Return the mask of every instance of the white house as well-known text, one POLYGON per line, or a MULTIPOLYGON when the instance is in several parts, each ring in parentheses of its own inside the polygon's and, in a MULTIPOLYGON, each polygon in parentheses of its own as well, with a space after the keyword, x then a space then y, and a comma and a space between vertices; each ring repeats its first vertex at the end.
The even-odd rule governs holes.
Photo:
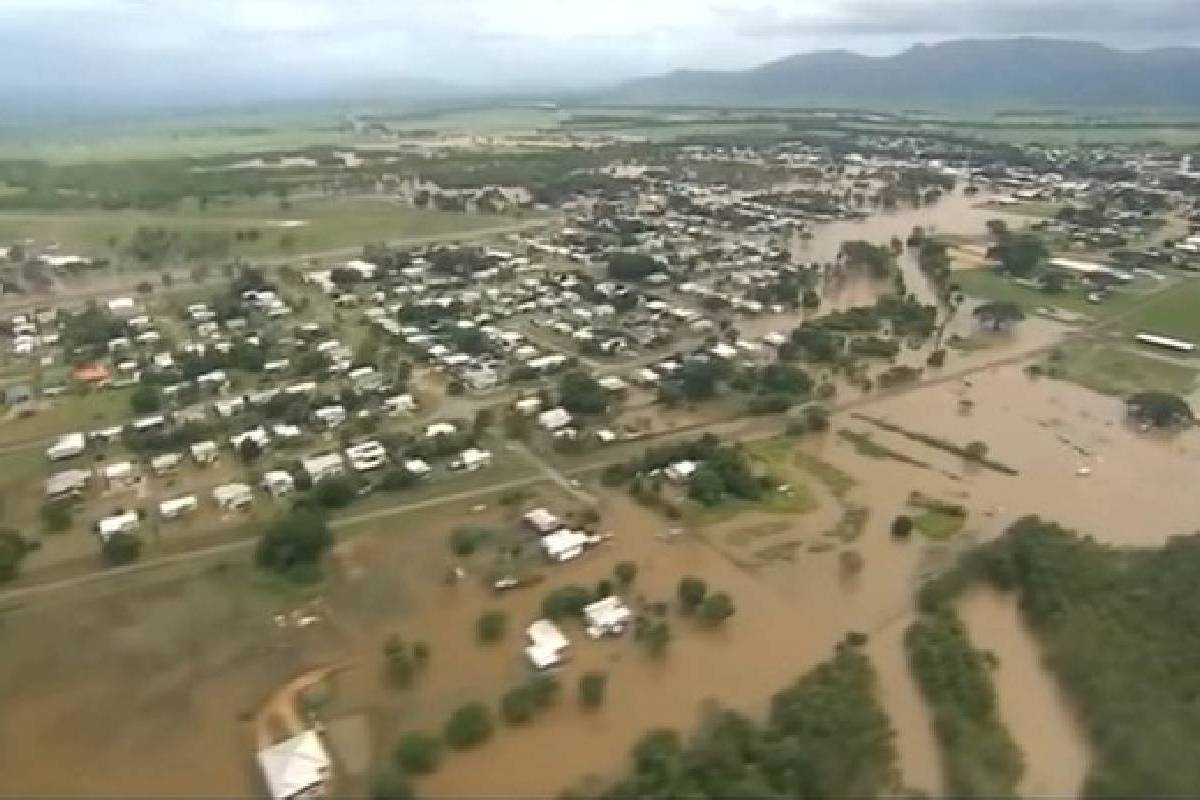
POLYGON ((582 532, 565 529, 560 530, 543 536, 539 542, 547 559, 553 562, 562 563, 577 558, 582 555, 589 540, 588 536, 582 532))
POLYGON ((539 619, 531 624, 527 630, 527 637, 529 644, 525 649, 526 656, 536 669, 543 670, 559 665, 565 660, 566 651, 569 646, 569 641, 558 627, 551 621, 544 619, 539 619))
POLYGON ((262 749, 256 755, 268 789, 273 800, 307 800, 325 795, 331 775, 331 760, 318 734, 312 730, 307 730, 300 734, 262 749))
POLYGON ((260 485, 274 498, 279 498, 294 492, 295 482, 291 474, 283 470, 271 470, 263 474, 260 485))
POLYGON ((671 464, 666 467, 664 471, 667 477, 674 482, 679 483, 688 482, 700 466, 698 462, 687 460, 683 460, 671 464))
POLYGON ((247 484, 235 482, 216 486, 212 489, 212 497, 220 509, 225 512, 245 509, 253 503, 253 493, 251 487, 247 484))
POLYGON ((57 473, 48 478, 45 484, 45 495, 48 500, 58 500, 68 498, 78 498, 86 489, 92 476, 91 472, 87 470, 72 469, 57 473))
POLYGON ((101 519, 96 523, 96 531, 104 541, 117 533, 132 533, 137 530, 140 525, 140 519, 136 511, 130 511, 119 514, 115 514, 101 519))
POLYGON ((452 470, 475 471, 486 467, 490 465, 492 458, 491 452, 475 448, 468 448, 460 453, 459 457, 449 465, 452 470))
POLYGON ((165 500, 159 504, 159 508, 160 514, 164 519, 171 520, 177 519, 198 509, 198 501, 195 495, 187 495, 165 500))
POLYGON ((611 595, 585 606, 583 610, 587 633, 592 639, 598 639, 604 636, 612 636, 621 635, 629 625, 633 615, 631 610, 617 595, 611 595))
POLYGON ((84 451, 86 444, 86 436, 81 432, 72 432, 61 435, 46 451, 47 457, 53 461, 63 460, 77 456, 84 451))
POLYGON ((382 444, 374 440, 364 442, 345 448, 345 455, 355 471, 362 472, 371 471, 384 466, 387 462, 386 450, 382 444))
POLYGON ((570 424, 572 418, 569 412, 565 409, 561 407, 557 407, 545 411, 538 414, 538 422, 541 427, 548 431, 554 431, 562 428, 570 424))
POLYGON ((318 453, 300 460, 302 467, 314 484, 322 480, 342 476, 345 471, 345 466, 341 455, 337 453, 318 453))
POLYGON ((560 524, 559 519, 547 509, 539 507, 531 510, 523 515, 523 519, 533 530, 542 535, 550 533, 557 529, 560 524))
POLYGON ((219 456, 217 443, 211 440, 206 440, 190 445, 190 451, 193 459, 199 466, 205 466, 216 462, 219 456))

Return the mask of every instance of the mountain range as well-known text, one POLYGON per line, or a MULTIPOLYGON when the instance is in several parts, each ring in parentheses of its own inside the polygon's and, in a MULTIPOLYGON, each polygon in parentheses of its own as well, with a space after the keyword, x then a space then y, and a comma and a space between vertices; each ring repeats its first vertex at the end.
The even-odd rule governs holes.
POLYGON ((964 39, 929 45, 916 45, 893 56, 866 56, 843 50, 801 53, 742 71, 679 70, 661 76, 636 79, 617 87, 608 99, 616 103, 653 105, 814 106, 928 107, 932 108, 1069 107, 1144 108, 1200 107, 1200 47, 1179 47, 1140 51, 1124 51, 1089 42, 1026 37, 1009 39, 964 39))

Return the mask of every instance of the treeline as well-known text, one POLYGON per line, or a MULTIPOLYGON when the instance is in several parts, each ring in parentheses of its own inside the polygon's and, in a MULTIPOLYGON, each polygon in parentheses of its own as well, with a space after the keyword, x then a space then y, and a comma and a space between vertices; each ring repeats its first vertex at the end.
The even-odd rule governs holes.
POLYGON ((940 607, 935 613, 924 616, 910 626, 905 635, 905 646, 910 667, 932 712, 935 733, 941 746, 945 789, 949 797, 962 798, 1014 797, 1024 769, 1021 751, 999 718, 996 694, 990 676, 991 656, 972 647, 963 624, 950 607, 940 607))
POLYGON ((955 569, 923 587, 919 600, 924 609, 943 609, 973 583, 982 582, 1016 594, 1023 617, 1042 646, 1044 658, 1083 723, 1095 754, 1083 790, 1084 797, 1191 797, 1200 791, 1200 708, 1200 669, 1200 606, 1197 602, 1196 577, 1200 572, 1200 535, 1177 536, 1158 549, 1127 549, 1108 546, 1033 516, 1015 522, 1002 537, 967 554, 955 569))
POLYGON ((893 729, 875 694, 876 675, 867 657, 854 645, 840 644, 834 656, 773 697, 768 717, 762 723, 728 709, 711 712, 688 742, 673 730, 657 730, 646 733, 632 749, 629 773, 595 796, 603 800, 627 800, 631 798, 690 798, 694 800, 781 797, 803 798, 874 797, 896 793, 899 787, 893 729))

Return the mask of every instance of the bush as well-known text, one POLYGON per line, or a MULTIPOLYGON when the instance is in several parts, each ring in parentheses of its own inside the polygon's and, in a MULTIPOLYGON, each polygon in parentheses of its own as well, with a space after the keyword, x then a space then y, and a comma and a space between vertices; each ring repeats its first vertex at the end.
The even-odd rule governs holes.
POLYGON ((631 561, 621 561, 614 568, 614 576, 616 580, 621 586, 628 587, 633 583, 637 575, 637 565, 631 561))
POLYGON ((314 496, 318 504, 325 508, 332 509, 339 509, 347 507, 356 498, 356 491, 352 482, 348 478, 339 477, 335 478, 328 478, 317 483, 314 489, 314 496))
POLYGON ((476 634, 479 641, 483 643, 494 643, 499 641, 505 636, 508 620, 505 612, 497 610, 491 610, 483 613, 478 619, 476 625, 476 634))
POLYGON ((29 550, 29 546, 21 535, 14 531, 6 530, 0 530, 0 583, 14 579, 18 573, 20 565, 29 550))
POLYGON ((471 526, 464 526, 455 529, 451 534, 450 543, 451 548, 455 555, 462 557, 470 556, 484 543, 493 537, 493 532, 488 529, 471 526))
POLYGON ((698 618, 709 626, 718 626, 735 613, 735 609, 731 598, 726 592, 715 592, 704 599, 700 604, 698 610, 698 618))
POLYGON ((395 748, 394 757, 398 767, 406 773, 414 775, 424 775, 434 772, 439 764, 441 753, 441 743, 438 738, 419 732, 411 732, 402 737, 395 748))
POLYGON ((677 589, 677 597, 684 613, 690 613, 697 609, 704 600, 707 593, 707 585, 703 580, 690 576, 684 576, 679 582, 677 589))
POLYGON ((67 530, 72 525, 72 518, 70 508, 63 502, 47 502, 41 507, 40 514, 46 531, 54 533, 67 530))
POLYGON ((418 482, 417 476, 403 468, 393 468, 384 473, 379 483, 379 488, 388 491, 399 491, 410 488, 418 482))
POLYGON ((522 685, 511 689, 504 694, 500 703, 500 713, 505 722, 511 725, 516 725, 528 722, 532 719, 537 709, 535 700, 528 686, 522 685))
POLYGON ((899 515, 893 521, 891 527, 891 535, 897 538, 905 538, 911 535, 914 528, 914 523, 911 517, 904 515, 899 515))
POLYGON ((320 573, 314 572, 325 552, 333 544, 333 537, 323 514, 309 509, 295 509, 279 517, 266 528, 258 544, 255 559, 258 566, 299 580, 320 573))
POLYGON ((118 532, 107 537, 102 544, 102 554, 106 563, 111 566, 118 566, 130 564, 137 561, 140 556, 142 544, 141 540, 135 534, 118 532))
POLYGON ((132 411, 136 414, 149 414, 159 411, 162 406, 162 397, 160 391, 155 387, 149 384, 140 384, 130 396, 130 404, 132 411))
POLYGON ((585 672, 579 679, 578 688, 579 703, 583 708, 594 709, 601 707, 605 700, 608 677, 606 673, 598 671, 585 672))
POLYGON ((417 671, 427 661, 427 650, 424 658, 418 658, 416 646, 409 648, 398 635, 391 635, 384 641, 383 652, 386 677, 391 685, 396 688, 405 688, 410 685, 417 671))
POLYGON ((577 616, 581 614, 584 607, 594 600, 592 592, 580 585, 568 585, 555 589, 542 600, 542 615, 549 619, 557 620, 570 616, 577 616))
POLYGON ((411 800, 415 796, 412 787, 404 775, 392 768, 386 768, 375 773, 371 778, 369 794, 370 800, 411 800))
POLYGON ((473 702, 460 707, 451 714, 444 727, 444 738, 451 747, 458 749, 468 749, 486 741, 494 733, 494 724, 490 711, 483 703, 473 702))

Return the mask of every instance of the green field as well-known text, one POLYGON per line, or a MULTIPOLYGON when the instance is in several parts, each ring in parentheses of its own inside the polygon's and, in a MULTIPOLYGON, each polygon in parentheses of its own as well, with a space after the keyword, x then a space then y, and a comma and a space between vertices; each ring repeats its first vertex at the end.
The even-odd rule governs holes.
POLYGON ((983 300, 1013 301, 1022 306, 1027 313, 1043 307, 1056 308, 1098 320, 1102 320, 1129 313, 1139 305, 1146 302, 1149 296, 1161 292, 1174 291, 1172 283, 1139 278, 1132 283, 1113 292, 1100 304, 1089 303, 1085 292, 1076 289, 1056 294, 1050 294, 1018 284, 990 270, 976 269, 954 272, 953 279, 966 295, 983 300))
POLYGON ((1137 391, 1152 390, 1184 395, 1190 394, 1195 387, 1200 370, 1147 352, 1143 354, 1133 350, 1098 341, 1078 341, 1065 344, 1060 350, 1060 357, 1046 363, 1044 367, 1048 375, 1076 383, 1103 394, 1118 396, 1126 396, 1137 391))
POLYGON ((445 212, 399 206, 383 198, 325 198, 295 201, 284 211, 274 199, 240 202, 226 206, 211 206, 203 212, 190 203, 176 211, 152 212, 128 211, 34 212, 0 212, 0 240, 31 238, 40 242, 58 241, 64 251, 120 259, 130 239, 139 227, 160 227, 179 232, 183 238, 203 233, 227 234, 229 255, 256 256, 314 252, 360 245, 364 242, 443 237, 510 228, 521 222, 513 217, 445 212), (256 239, 237 241, 236 231, 257 230, 256 239), (289 220, 304 223, 289 227, 289 220))

